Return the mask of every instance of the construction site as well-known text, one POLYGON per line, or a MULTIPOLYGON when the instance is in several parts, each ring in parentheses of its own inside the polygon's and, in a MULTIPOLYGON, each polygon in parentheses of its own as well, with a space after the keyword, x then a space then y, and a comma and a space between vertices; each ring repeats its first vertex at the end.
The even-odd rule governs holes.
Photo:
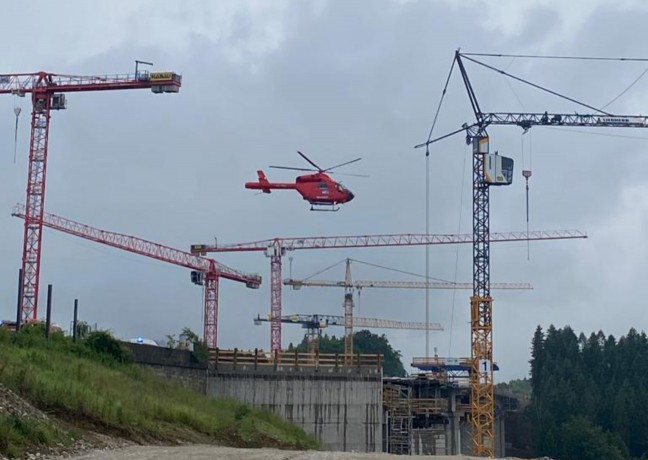
MULTIPOLYGON (((139 343, 128 344, 137 363, 212 398, 230 398, 273 411, 317 438, 323 450, 346 452, 381 452, 399 455, 474 455, 478 457, 506 457, 507 451, 506 420, 521 408, 515 398, 494 389, 500 366, 496 336, 498 316, 493 314, 493 304, 499 295, 535 290, 534 280, 491 281, 491 258, 503 264, 515 246, 528 253, 537 241, 544 249, 560 243, 557 260, 569 241, 588 238, 584 230, 534 230, 529 224, 529 179, 533 176, 529 161, 520 169, 508 152, 494 149, 498 138, 487 130, 508 125, 526 133, 537 127, 566 128, 647 128, 648 116, 612 114, 512 74, 483 58, 496 56, 455 51, 428 138, 409 148, 425 160, 425 231, 369 234, 351 217, 343 224, 341 220, 368 197, 330 179, 331 170, 359 159, 323 169, 299 150, 298 154, 316 169, 273 167, 310 172, 291 183, 273 183, 258 169, 258 182, 245 182, 245 187, 266 195, 276 189, 297 190, 310 206, 310 211, 300 203, 272 201, 284 192, 257 198, 242 205, 250 215, 265 206, 291 206, 290 213, 300 212, 300 219, 315 219, 322 233, 303 236, 274 236, 284 211, 276 209, 270 218, 245 220, 229 234, 258 235, 259 240, 222 242, 195 217, 186 235, 204 235, 203 240, 189 241, 184 234, 174 239, 185 244, 181 247, 145 239, 165 232, 145 222, 157 212, 183 214, 176 209, 165 209, 164 200, 148 206, 140 235, 131 234, 131 230, 98 228, 95 219, 111 222, 109 205, 87 220, 81 215, 62 215, 45 203, 46 181, 52 159, 61 154, 55 142, 59 119, 67 116, 68 100, 97 97, 78 93, 140 93, 143 88, 162 98, 152 103, 153 110, 163 111, 167 97, 179 104, 192 79, 176 70, 152 71, 149 62, 135 61, 134 72, 114 75, 73 75, 44 72, 0 74, 0 95, 14 98, 15 145, 22 146, 18 141, 21 107, 30 112, 26 196, 10 212, 22 232, 20 268, 17 275, 15 307, 3 309, 3 323, 14 331, 34 322, 52 322, 52 308, 68 322, 71 313, 52 303, 51 272, 64 268, 44 265, 50 253, 60 250, 43 235, 60 234, 83 245, 77 251, 110 249, 110 254, 130 254, 146 263, 118 279, 137 285, 139 274, 163 264, 184 268, 171 273, 179 280, 149 283, 138 299, 154 286, 161 297, 183 283, 196 285, 194 297, 177 308, 193 320, 200 314, 200 337, 209 350, 208 363, 198 363, 190 352, 139 343), (434 150, 440 143, 464 145, 470 176, 470 232, 436 233, 433 197, 434 150), (537 112, 490 112, 482 110, 480 93, 475 89, 476 70, 490 71, 560 99, 557 111, 550 110, 553 99, 543 101, 549 110, 537 112), (383 354, 360 352, 354 346, 354 332, 365 328, 389 336, 397 330, 418 352, 406 356, 407 376, 386 376, 383 354), (491 202, 491 191, 498 188, 495 202, 515 180, 525 179, 525 231, 491 231, 491 220, 508 223, 495 215, 506 211, 491 202), (436 125, 448 86, 458 76, 473 117, 451 132, 438 132, 436 125), (448 246, 469 248, 470 260, 456 252, 455 277, 434 277, 435 250, 448 246), (389 248, 415 251, 419 260, 425 256, 425 274, 415 268, 411 257, 398 264, 359 261, 355 254, 385 255, 389 248), (390 314, 367 313, 382 299, 374 297, 358 311, 361 300, 369 291, 378 296, 418 295, 416 313, 405 312, 408 299, 391 306, 390 314), (471 341, 455 346, 456 356, 437 352, 436 333, 459 328, 471 341), (320 352, 320 341, 330 331, 344 337, 344 350, 338 353, 320 352), (452 321, 447 325, 439 319, 442 302, 436 293, 452 293, 452 321), (399 273, 387 279, 358 279, 358 271, 368 267, 399 273), (306 258, 315 275, 296 277, 293 272, 293 257, 306 258), (233 281, 251 290, 237 301, 227 286, 221 293, 221 280, 233 281), (340 197, 331 201, 300 187, 314 181, 328 197, 339 191, 340 197), (322 254, 333 251, 344 259, 330 267, 322 254), (454 298, 470 320, 454 320, 454 298), (456 279, 459 263, 473 277, 462 281, 456 279), (320 311, 315 296, 334 306, 335 310, 320 311), (565 101, 589 112, 581 114, 564 109, 565 101), (234 315, 245 317, 246 326, 227 322, 234 315), (306 351, 293 347, 304 336, 306 351), (252 315, 240 305, 247 303, 258 311, 252 315), (344 234, 357 226, 358 234, 344 234)), ((154 315, 154 308, 128 298, 108 277, 96 295, 154 315)), ((215 213, 219 200, 227 200, 228 191, 213 192, 201 205, 215 213)), ((171 178, 160 178, 169 194, 190 193, 171 178)), ((168 124, 157 126, 162 139, 174 126, 171 117, 168 124)), ((142 319, 140 338, 162 333, 146 331, 147 322, 142 319)), ((233 174, 217 170, 211 178, 218 188, 219 175, 233 174)), ((166 331, 179 330, 176 319, 168 323, 166 331)), ((262 166, 248 164, 248 176, 262 166)), ((127 169, 146 168, 135 160, 127 169)), ((137 96, 136 103, 146 105, 148 98, 137 96)), ((524 297, 514 297, 522 311, 524 297)), ((129 98, 119 100, 128 111, 129 98)), ((73 284, 65 288, 65 296, 73 292, 73 284)), ((444 262, 455 257, 455 253, 446 253, 444 262)), ((219 218, 234 221, 239 214, 219 218)), ((242 190, 245 177, 236 177, 242 190)), ((65 214, 75 206, 63 206, 65 214)), ((81 299, 81 307, 93 304, 81 299)))

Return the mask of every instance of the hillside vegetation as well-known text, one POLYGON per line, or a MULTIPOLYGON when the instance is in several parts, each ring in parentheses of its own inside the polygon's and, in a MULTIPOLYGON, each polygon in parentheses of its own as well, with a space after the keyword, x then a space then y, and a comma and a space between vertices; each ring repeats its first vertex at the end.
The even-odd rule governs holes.
POLYGON ((129 354, 106 332, 95 332, 77 344, 61 334, 54 334, 45 342, 42 328, 32 327, 13 335, 0 328, 0 382, 53 418, 35 418, 19 413, 7 413, 0 411, 0 453, 12 457, 19 457, 27 451, 54 444, 63 445, 71 443, 87 429, 142 443, 210 442, 226 445, 255 447, 270 446, 285 448, 316 448, 316 441, 301 429, 270 412, 258 410, 232 400, 214 400, 178 385, 166 381, 131 363, 129 354))

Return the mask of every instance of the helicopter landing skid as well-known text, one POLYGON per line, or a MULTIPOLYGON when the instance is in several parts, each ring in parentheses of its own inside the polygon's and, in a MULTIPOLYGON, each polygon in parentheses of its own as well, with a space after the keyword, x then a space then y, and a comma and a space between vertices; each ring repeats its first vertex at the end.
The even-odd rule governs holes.
POLYGON ((310 209, 311 211, 330 212, 337 212, 340 208, 340 207, 333 204, 311 204, 311 208, 310 209))

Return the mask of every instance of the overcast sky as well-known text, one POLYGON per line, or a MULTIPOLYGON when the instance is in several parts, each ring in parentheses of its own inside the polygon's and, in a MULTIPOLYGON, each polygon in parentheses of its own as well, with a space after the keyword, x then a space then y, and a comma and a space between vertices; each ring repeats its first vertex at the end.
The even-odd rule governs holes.
MULTIPOLYGON (((172 70, 184 75, 180 94, 159 96, 146 91, 69 94, 68 110, 52 113, 45 210, 88 224, 185 249, 192 243, 249 241, 277 236, 311 236, 423 232, 425 228, 425 157, 414 145, 425 140, 456 48, 469 52, 644 57, 648 3, 640 1, 326 1, 194 1, 133 0, 107 4, 71 0, 62 7, 44 0, 3 5, 1 73, 45 71, 70 74, 109 74, 133 71, 135 58, 155 62, 155 71, 172 70), (325 168, 361 156, 364 160, 345 169, 371 178, 339 177, 357 196, 337 213, 314 213, 296 192, 280 191, 261 196, 243 186, 270 164, 307 166, 295 153, 299 149, 325 168)), ((632 328, 645 329, 645 300, 642 293, 648 267, 648 244, 644 236, 648 211, 647 155, 648 133, 629 129, 600 130, 533 128, 526 136, 516 127, 491 127, 491 148, 516 160, 515 184, 491 192, 491 231, 518 231, 526 229, 523 166, 534 171, 530 180, 531 230, 577 228, 590 234, 587 240, 530 243, 530 261, 525 243, 492 244, 492 282, 528 281, 534 285, 534 291, 494 292, 494 357, 501 367, 497 381, 527 377, 530 343, 536 325, 570 325, 578 332, 603 331, 618 337, 632 328)), ((74 298, 79 298, 81 318, 124 338, 140 336, 159 338, 188 326, 202 334, 202 290, 190 283, 188 270, 105 247, 46 229, 43 243, 40 313, 44 314, 46 284, 54 284, 54 320, 68 328, 74 298)), ((23 222, 10 216, 12 205, 25 200, 31 102, 5 95, 0 100, 0 318, 15 318, 16 281, 22 250, 23 222), (14 105, 21 106, 16 163, 14 159, 14 105)), ((646 63, 483 59, 490 64, 598 107, 611 102, 646 69, 646 63)), ((265 284, 257 291, 223 279, 220 285, 219 345, 234 348, 269 347, 269 328, 252 325, 252 316, 269 312, 269 259, 257 254, 224 254, 219 260, 235 268, 263 274, 265 284)), ((431 151, 430 228, 433 233, 471 233, 470 155, 460 135, 435 145, 431 151)), ((584 109, 466 63, 483 111, 588 112, 584 109)), ((305 277, 347 258, 424 274, 425 249, 414 247, 300 252, 291 253, 293 278, 305 277)), ((432 334, 431 343, 440 356, 470 356, 469 291, 431 292, 431 318, 446 329, 432 334)), ((364 290, 356 315, 415 321, 425 320, 424 291, 364 290)), ((284 313, 342 314, 343 291, 336 289, 284 290, 284 313)), ((430 271, 433 277, 469 282, 472 276, 471 247, 432 247, 430 271)), ((458 74, 453 75, 435 133, 440 135, 474 119, 458 74)), ((616 114, 646 114, 648 76, 606 108, 616 114)), ((412 357, 425 355, 425 334, 418 331, 385 331, 408 365, 412 357)), ((356 279, 414 279, 357 263, 353 271, 356 279)), ((302 329, 284 325, 283 345, 301 340, 302 329)), ((271 180, 290 181, 296 176, 291 171, 265 170, 271 180)), ((319 278, 343 279, 345 269, 340 264, 319 278)))

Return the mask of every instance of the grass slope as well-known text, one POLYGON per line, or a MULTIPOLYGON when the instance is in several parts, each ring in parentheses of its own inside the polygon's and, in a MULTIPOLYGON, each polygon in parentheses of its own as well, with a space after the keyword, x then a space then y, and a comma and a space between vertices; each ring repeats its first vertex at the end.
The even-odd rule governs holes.
MULTIPOLYGON (((0 330, 0 382, 30 401, 36 407, 81 428, 90 428, 139 442, 215 442, 228 445, 253 447, 268 446, 300 449, 317 447, 317 442, 300 428, 267 411, 258 410, 232 400, 216 400, 162 379, 132 364, 123 362, 126 355, 116 356, 97 352, 97 347, 89 347, 87 343, 75 344, 61 335, 53 335, 46 343, 37 327, 12 335, 0 330)), ((0 453, 15 455, 18 450, 49 440, 58 440, 57 428, 24 421, 31 429, 24 429, 29 435, 15 435, 13 441, 0 439, 0 453), (31 428, 46 434, 35 434, 31 428)), ((0 431, 3 424, 16 424, 15 416, 12 420, 0 420, 0 431)))

